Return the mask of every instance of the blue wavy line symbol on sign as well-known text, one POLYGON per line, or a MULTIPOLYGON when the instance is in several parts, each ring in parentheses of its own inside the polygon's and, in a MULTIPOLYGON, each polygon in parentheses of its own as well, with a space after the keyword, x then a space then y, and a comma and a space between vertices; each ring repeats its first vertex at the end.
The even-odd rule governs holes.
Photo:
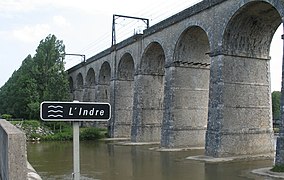
POLYGON ((63 117, 63 106, 57 105, 58 106, 53 105, 49 105, 48 108, 48 117, 63 117))

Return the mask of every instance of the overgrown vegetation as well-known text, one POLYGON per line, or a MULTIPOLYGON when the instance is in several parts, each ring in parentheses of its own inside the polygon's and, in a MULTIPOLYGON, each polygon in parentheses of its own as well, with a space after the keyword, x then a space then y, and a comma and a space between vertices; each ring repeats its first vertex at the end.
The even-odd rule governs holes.
POLYGON ((36 50, 36 53, 33 58, 30 54, 24 59, 20 68, 14 72, 7 82, 0 89, 0 116, 2 113, 2 119, 4 114, 10 115, 14 118, 29 119, 39 119, 39 109, 41 101, 65 101, 69 100, 69 88, 67 74, 64 69, 64 61, 65 47, 62 41, 58 40, 54 35, 50 35, 40 42, 40 43, 36 50))
MULTIPOLYGON (((28 140, 31 141, 66 141, 73 140, 73 131, 72 126, 70 123, 62 122, 44 122, 36 120, 26 120, 22 121, 11 121, 12 125, 13 124, 20 129, 26 134, 28 140)), ((101 129, 93 127, 87 127, 83 128, 80 128, 80 140, 95 140, 99 139, 104 138, 106 133, 106 129, 101 129)))
POLYGON ((280 118, 280 104, 281 92, 277 91, 273 91, 275 92, 272 92, 272 112, 273 120, 279 120, 280 118))
POLYGON ((271 170, 271 171, 276 172, 284 172, 284 165, 275 165, 271 170))
POLYGON ((12 117, 12 115, 8 114, 3 114, 2 113, 1 118, 8 120, 10 120, 12 117))

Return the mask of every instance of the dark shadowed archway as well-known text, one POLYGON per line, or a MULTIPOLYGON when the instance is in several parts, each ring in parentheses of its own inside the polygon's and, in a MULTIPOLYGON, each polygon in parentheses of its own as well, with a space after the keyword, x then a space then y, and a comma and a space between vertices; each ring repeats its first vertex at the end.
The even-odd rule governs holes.
POLYGON ((111 72, 111 68, 109 63, 108 62, 104 62, 101 67, 99 74, 99 80, 97 90, 96 100, 102 102, 110 102, 110 86, 111 72))
POLYGON ((84 82, 82 73, 78 73, 80 74, 77 74, 76 79, 76 84, 75 91, 74 100, 83 101, 83 94, 84 82))
POLYGON ((70 76, 68 79, 69 87, 70 93, 73 93, 74 89, 75 90, 73 78, 70 76))
POLYGON ((90 68, 87 73, 86 79, 86 83, 84 95, 84 101, 95 101, 95 87, 96 83, 95 78, 95 72, 93 68, 90 68))
POLYGON ((71 100, 74 100, 75 99, 74 95, 75 97, 74 91, 75 93, 74 81, 72 77, 70 75, 68 79, 69 89, 71 100))

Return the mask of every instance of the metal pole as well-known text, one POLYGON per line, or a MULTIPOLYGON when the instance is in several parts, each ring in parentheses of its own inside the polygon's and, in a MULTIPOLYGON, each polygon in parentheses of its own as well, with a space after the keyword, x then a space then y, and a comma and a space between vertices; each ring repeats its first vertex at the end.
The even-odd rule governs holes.
POLYGON ((116 38, 115 25, 115 15, 113 15, 112 29, 112 47, 115 43, 116 45, 116 38))
POLYGON ((120 18, 118 17, 128 18, 142 20, 146 25, 148 30, 149 26, 149 19, 137 17, 129 16, 121 15, 113 14, 112 29, 112 46, 116 44, 116 33, 115 26, 116 22, 115 24, 116 17, 120 18))
POLYGON ((73 179, 76 180, 80 180, 80 153, 79 149, 80 151, 79 145, 80 147, 79 140, 79 122, 77 121, 75 122, 73 122, 73 179))

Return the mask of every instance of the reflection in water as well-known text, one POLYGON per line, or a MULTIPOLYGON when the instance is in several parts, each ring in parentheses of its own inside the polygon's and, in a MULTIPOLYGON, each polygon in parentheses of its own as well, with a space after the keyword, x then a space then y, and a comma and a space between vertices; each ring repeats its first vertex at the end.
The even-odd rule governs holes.
MULTIPOLYGON (((249 174, 252 169, 272 166, 273 162, 269 160, 245 162, 223 163, 206 163, 195 161, 185 160, 185 157, 205 154, 203 150, 196 150, 181 152, 160 152, 149 150, 150 146, 122 146, 107 142, 80 142, 81 175, 82 179, 92 180, 96 179, 109 180, 174 180, 213 180, 264 179, 269 179, 249 174)), ((44 180, 63 179, 71 179, 73 167, 72 156, 72 142, 43 142, 35 144, 28 144, 28 159, 44 180)))

